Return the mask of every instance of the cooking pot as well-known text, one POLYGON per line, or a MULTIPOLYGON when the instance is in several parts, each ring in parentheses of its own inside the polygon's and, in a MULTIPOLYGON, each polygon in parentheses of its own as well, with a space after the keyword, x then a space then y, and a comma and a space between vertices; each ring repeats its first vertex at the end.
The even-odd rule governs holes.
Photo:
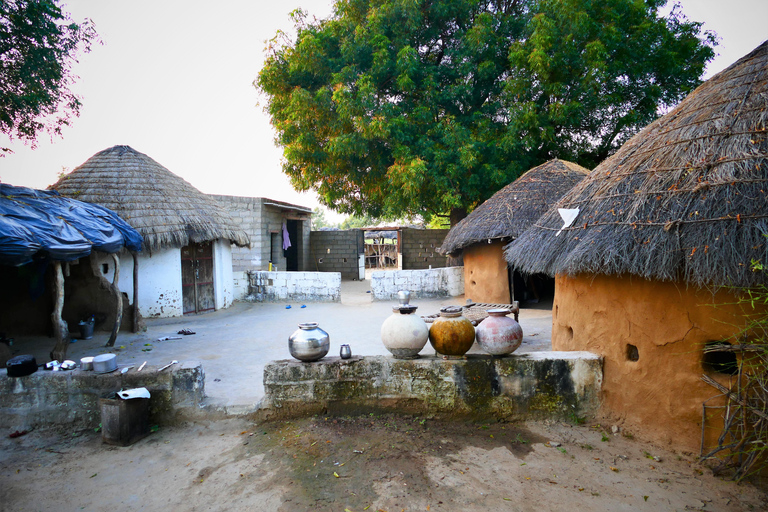
POLYGON ((82 370, 93 370, 93 363, 94 357, 90 356, 86 356, 88 357, 82 357, 80 361, 82 370))
POLYGON ((11 377, 20 377, 29 375, 37 371, 37 366, 36 359, 31 355, 19 355, 7 360, 6 367, 7 365, 7 375, 11 377))
POLYGON ((97 373, 109 373, 114 371, 117 369, 116 354, 101 354, 93 358, 93 370, 97 373))

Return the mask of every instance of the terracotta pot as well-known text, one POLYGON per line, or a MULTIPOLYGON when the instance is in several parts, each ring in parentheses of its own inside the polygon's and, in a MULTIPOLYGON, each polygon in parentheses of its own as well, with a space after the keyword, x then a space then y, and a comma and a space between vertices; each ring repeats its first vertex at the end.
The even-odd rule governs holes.
POLYGON ((429 330, 429 341, 438 354, 452 356, 463 356, 472 346, 475 339, 475 329, 469 320, 462 315, 462 311, 460 307, 452 306, 441 308, 440 315, 432 324, 429 330))
POLYGON ((425 322, 418 316, 414 314, 418 306, 408 305, 397 305, 392 308, 393 314, 386 319, 382 325, 381 336, 383 344, 392 354, 396 359, 412 359, 416 358, 427 342, 429 331, 425 322))
POLYGON ((508 309, 492 309, 488 311, 489 316, 482 321, 476 328, 476 335, 477 341, 481 348, 489 354, 496 356, 500 356, 509 354, 515 351, 522 344, 523 334, 522 329, 518 322, 506 316, 512 312, 508 309))

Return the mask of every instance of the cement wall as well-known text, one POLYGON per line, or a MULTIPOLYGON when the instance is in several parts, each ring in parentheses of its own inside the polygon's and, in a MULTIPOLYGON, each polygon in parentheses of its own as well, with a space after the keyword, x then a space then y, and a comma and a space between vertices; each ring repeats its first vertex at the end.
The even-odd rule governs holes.
POLYGON ((180 416, 194 415, 201 405, 204 395, 204 374, 202 366, 196 362, 186 362, 158 372, 157 367, 147 366, 139 374, 133 370, 125 375, 118 371, 108 374, 97 374, 92 371, 79 370, 54 372, 40 370, 29 376, 16 378, 7 376, 7 370, 0 368, 0 428, 12 430, 29 430, 40 426, 65 425, 77 428, 96 428, 100 422, 99 398, 122 389, 145 387, 150 391, 150 422, 157 424, 171 424, 180 416))
POLYGON ((265 398, 262 402, 262 409, 274 416, 289 416, 320 413, 349 414, 372 411, 509 419, 571 419, 595 416, 598 409, 602 379, 602 361, 597 355, 583 352, 538 352, 499 358, 480 355, 457 359, 428 357, 412 360, 399 360, 388 356, 356 357, 346 360, 331 356, 310 364, 290 360, 273 362, 264 367, 265 398))
MULTIPOLYGON (((621 420, 625 426, 648 440, 672 445, 677 449, 699 452, 702 432, 702 404, 721 392, 701 381, 702 374, 706 374, 728 387, 731 376, 713 371, 703 363, 705 343, 724 340, 734 342, 733 336, 746 324, 745 314, 734 295, 724 291, 716 294, 686 284, 652 281, 630 276, 581 275, 574 277, 557 276, 553 313, 552 346, 554 350, 587 350, 604 357, 603 414, 621 420)), ((710 408, 705 432, 707 445, 714 441, 719 433, 722 410, 710 408)), ((710 400, 708 406, 722 405, 722 400, 710 400)))
POLYGON ((450 229, 424 229, 402 228, 399 232, 400 263, 399 267, 404 270, 411 270, 447 267, 448 258, 437 252, 437 250, 442 244, 450 229))
POLYGON ((283 239, 282 225, 284 221, 294 220, 299 222, 299 233, 296 239, 289 241, 298 249, 298 271, 311 270, 310 247, 311 212, 308 208, 266 198, 214 195, 213 197, 223 206, 244 231, 248 232, 251 242, 250 247, 232 247, 233 271, 262 270, 269 270, 269 262, 272 261, 279 271, 287 270, 287 261, 282 249, 283 239))
POLYGON ((312 231, 310 235, 311 252, 313 260, 313 269, 322 272, 339 272, 344 280, 360 279, 361 261, 363 266, 363 280, 364 278, 364 231, 355 229, 353 230, 331 231, 312 231))
POLYGON ((301 301, 330 302, 341 302, 341 274, 337 272, 270 272, 252 271, 248 272, 249 284, 248 294, 246 300, 261 302, 301 301))
POLYGON ((405 270, 372 272, 371 277, 371 289, 373 300, 389 300, 397 297, 397 292, 401 290, 410 290, 412 298, 443 297, 463 295, 464 291, 464 272, 463 267, 447 267, 445 268, 434 268, 430 270, 405 270))
POLYGON ((214 242, 213 247, 214 275, 215 310, 217 310, 229 307, 232 303, 234 299, 233 280, 233 266, 231 249, 233 246, 229 240, 219 239, 214 242))

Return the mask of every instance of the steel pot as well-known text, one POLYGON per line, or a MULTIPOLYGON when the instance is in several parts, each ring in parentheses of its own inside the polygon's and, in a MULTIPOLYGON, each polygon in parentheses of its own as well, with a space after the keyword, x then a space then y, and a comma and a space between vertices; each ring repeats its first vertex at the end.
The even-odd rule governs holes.
POLYGON ((93 358, 93 370, 97 373, 109 373, 114 371, 117 369, 116 354, 101 354, 93 358))
POLYGON ((328 333, 320 329, 317 322, 298 323, 299 329, 290 336, 288 342, 290 352, 293 357, 304 362, 311 362, 316 361, 324 357, 328 352, 330 348, 330 342, 328 333))

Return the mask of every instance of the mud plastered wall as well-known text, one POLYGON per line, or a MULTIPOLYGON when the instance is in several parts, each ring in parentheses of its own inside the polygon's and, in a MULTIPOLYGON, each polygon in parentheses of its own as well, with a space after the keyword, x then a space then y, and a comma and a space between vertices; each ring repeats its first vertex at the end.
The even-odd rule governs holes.
MULTIPOLYGON (((604 375, 602 413, 623 421, 625 428, 649 440, 668 444, 678 449, 698 452, 700 446, 703 402, 719 394, 717 390, 701 381, 701 375, 706 373, 722 384, 728 385, 729 376, 715 371, 703 364, 703 348, 708 342, 732 339, 745 323, 743 310, 732 293, 721 291, 716 294, 680 283, 667 283, 626 276, 615 277, 587 275, 573 277, 557 276, 553 315, 552 348, 556 351, 588 351, 604 357, 604 375)), ((710 446, 720 432, 719 410, 709 409, 706 434, 706 444, 710 446)), ((708 405, 722 405, 723 401, 710 401, 708 405)))
POLYGON ((503 256, 504 243, 500 241, 494 241, 490 244, 485 243, 473 245, 463 249, 464 263, 464 285, 466 298, 481 303, 506 304, 510 303, 510 294, 507 264, 503 256))

